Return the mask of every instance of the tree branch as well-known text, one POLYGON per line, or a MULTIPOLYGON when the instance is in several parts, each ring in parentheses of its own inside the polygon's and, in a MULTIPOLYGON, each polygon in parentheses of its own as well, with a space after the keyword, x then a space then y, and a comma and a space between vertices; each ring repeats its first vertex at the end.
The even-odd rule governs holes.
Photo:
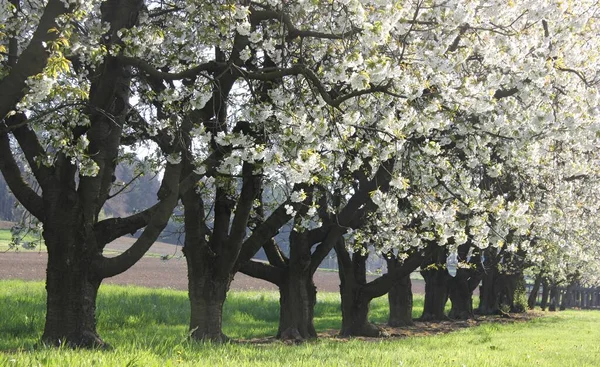
POLYGON ((278 207, 263 223, 259 225, 247 239, 243 243, 242 248, 238 257, 238 261, 234 270, 239 268, 243 263, 251 259, 264 244, 278 233, 280 228, 291 219, 290 215, 286 213, 285 205, 289 204, 287 201, 278 207))
POLYGON ((36 75, 42 72, 47 63, 49 55, 45 48, 44 44, 51 42, 58 37, 58 32, 49 32, 50 29, 57 27, 56 18, 70 12, 74 9, 65 7, 65 2, 58 0, 49 0, 39 21, 38 26, 33 35, 30 42, 25 50, 20 55, 14 67, 10 70, 9 74, 0 81, 0 120, 3 120, 7 115, 25 95, 28 88, 26 82, 29 77, 36 75))
POLYGON ((133 234, 138 230, 146 226, 153 215, 160 207, 160 202, 142 211, 125 218, 111 218, 100 221, 95 225, 94 230, 97 244, 100 250, 107 244, 118 238, 128 234, 133 234))
POLYGON ((27 116, 23 113, 18 113, 6 119, 9 130, 16 126, 12 131, 19 144, 24 154, 29 166, 37 181, 43 189, 47 187, 48 183, 48 178, 52 171, 53 170, 35 161, 45 155, 45 151, 39 142, 37 136, 33 130, 31 130, 27 124, 27 116))
POLYGON ((44 205, 42 199, 24 180, 20 169, 15 160, 10 145, 10 141, 8 134, 4 133, 0 135, 0 170, 8 186, 19 202, 33 215, 42 223, 44 219, 44 213, 43 209, 44 205))
POLYGON ((284 271, 276 267, 266 263, 250 260, 244 263, 243 263, 240 269, 241 272, 249 276, 267 281, 278 286, 280 286, 283 279, 284 271))
POLYGON ((136 58, 124 56, 118 56, 118 59, 127 65, 132 66, 145 73, 153 77, 165 80, 178 80, 190 78, 193 78, 204 72, 218 73, 224 71, 227 66, 225 63, 218 63, 214 61, 207 62, 183 71, 175 73, 163 72, 158 70, 146 61, 136 58))
POLYGON ((371 299, 382 296, 387 293, 398 280, 403 277, 409 275, 423 263, 423 257, 430 253, 429 246, 425 251, 415 250, 402 264, 397 266, 373 281, 369 282, 362 288, 362 292, 371 299))
POLYGON ((166 225, 178 201, 179 195, 179 181, 181 170, 181 164, 174 165, 168 164, 165 171, 159 194, 160 201, 154 211, 145 229, 142 234, 129 249, 117 256, 112 258, 107 258, 99 254, 92 264, 95 273, 101 278, 111 277, 120 274, 128 269, 141 259, 156 240, 166 225))

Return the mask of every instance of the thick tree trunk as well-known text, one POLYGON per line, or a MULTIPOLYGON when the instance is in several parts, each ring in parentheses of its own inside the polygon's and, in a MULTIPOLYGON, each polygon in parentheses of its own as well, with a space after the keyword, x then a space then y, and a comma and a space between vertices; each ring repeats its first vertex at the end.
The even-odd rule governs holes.
POLYGON ((507 308, 512 312, 523 312, 525 311, 524 307, 523 309, 519 308, 515 301, 516 299, 516 293, 519 288, 519 282, 523 276, 520 274, 501 274, 499 278, 500 283, 502 286, 500 289, 500 306, 507 308))
POLYGON ((421 274, 425 281, 425 296, 423 313, 420 318, 421 321, 426 321, 443 320, 447 319, 444 311, 448 298, 448 278, 450 277, 445 269, 429 269, 421 271, 421 274))
POLYGON ((91 279, 88 271, 73 259, 70 266, 65 266, 65 259, 57 259, 56 255, 49 255, 46 283, 47 299, 46 321, 42 339, 44 343, 57 346, 64 344, 74 347, 92 348, 97 347, 108 347, 97 334, 96 327, 95 308, 97 293, 101 281, 91 279))
POLYGON ((187 243, 184 252, 186 257, 188 270, 188 288, 191 311, 190 322, 190 337, 195 340, 208 341, 219 343, 229 340, 222 332, 222 315, 223 307, 232 278, 230 277, 219 277, 215 267, 216 260, 209 257, 201 250, 207 247, 193 246, 187 243))
POLYGON ((304 339, 315 338, 317 335, 314 326, 314 309, 316 302, 316 288, 310 273, 295 273, 288 270, 279 288, 280 296, 280 314, 277 338, 284 340, 289 340, 300 341, 304 339))
POLYGON ((452 319, 463 320, 474 318, 473 305, 472 299, 473 291, 469 274, 470 270, 464 269, 458 269, 456 276, 448 280, 449 297, 451 301, 451 309, 448 316, 452 319))
POLYGON ((537 298, 542 281, 542 273, 539 273, 536 277, 530 294, 528 300, 528 307, 531 311, 532 310, 534 309, 537 302, 537 298))
MULTIPOLYGON (((82 251, 84 247, 74 239, 72 228, 63 227, 53 230, 46 225, 44 231, 44 237, 48 250, 48 259, 46 280, 47 300, 46 321, 42 338, 43 343, 57 346, 66 344, 71 347, 82 347, 86 348, 103 347, 108 347, 97 334, 95 312, 97 293, 101 280, 92 274, 90 265, 92 260, 90 254, 86 254, 82 251)), ((65 216, 65 224, 70 222, 65 216)))
POLYGON ((317 337, 314 325, 314 307, 316 303, 316 288, 313 281, 311 269, 311 248, 306 233, 294 232, 290 234, 290 254, 289 263, 285 270, 284 280, 280 285, 280 322, 277 337, 284 340, 299 340, 317 337))
POLYGON ((478 313, 482 315, 491 315, 498 314, 500 309, 500 292, 499 290, 502 286, 502 281, 495 266, 490 266, 487 270, 483 277, 481 286, 480 287, 480 302, 478 310, 478 313))
POLYGON ((341 242, 335 246, 338 260, 341 265, 339 270, 342 318, 342 327, 339 335, 346 337, 351 336, 359 336, 376 337, 381 336, 382 332, 380 328, 370 323, 368 319, 369 305, 372 298, 362 291, 366 284, 366 262, 368 255, 363 255, 359 252, 355 252, 352 257, 341 242))
POLYGON ((358 283, 351 278, 346 278, 340 286, 341 295, 342 325, 340 335, 345 337, 352 336, 378 337, 382 335, 382 330, 375 325, 369 322, 368 315, 371 298, 361 293, 362 285, 358 283))
POLYGON ((190 327, 191 338, 198 340, 215 342, 219 343, 229 340, 222 332, 222 317, 223 307, 229 287, 230 283, 228 279, 222 280, 213 279, 208 273, 201 276, 189 279, 189 296, 191 308, 190 327))
MULTIPOLYGON (((414 325, 412 318, 413 302, 412 283, 409 275, 408 275, 401 278, 390 290, 388 294, 389 314, 388 325, 393 327, 406 326, 410 326, 414 325)), ((388 270, 390 265, 388 260, 388 270)))

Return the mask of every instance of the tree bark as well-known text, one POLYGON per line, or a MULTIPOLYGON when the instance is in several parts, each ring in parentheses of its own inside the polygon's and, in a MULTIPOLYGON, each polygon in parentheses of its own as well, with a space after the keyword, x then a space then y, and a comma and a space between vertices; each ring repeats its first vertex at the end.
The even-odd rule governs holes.
MULTIPOLYGON (((412 283, 410 277, 410 273, 408 275, 401 277, 392 287, 389 291, 388 296, 389 312, 388 325, 393 327, 406 326, 410 326, 414 325, 412 318, 413 302, 412 283)), ((395 257, 390 256, 390 257, 386 259, 387 263, 388 271, 392 271, 401 265, 395 257)))
MULTIPOLYGON (((42 340, 46 344, 55 346, 66 345, 73 347, 84 347, 88 348, 101 347, 108 347, 99 336, 96 330, 95 312, 97 292, 102 279, 95 278, 90 268, 91 257, 78 253, 82 247, 72 242, 56 251, 48 251, 48 261, 46 281, 47 298, 46 319, 42 340)), ((55 235, 51 235, 49 230, 44 230, 44 238, 49 248, 54 248, 52 241, 57 239, 55 235)), ((65 228, 65 233, 69 233, 65 228)))
POLYGON ((528 307, 531 311, 532 310, 534 309, 537 302, 537 298, 541 284, 542 284, 542 273, 540 272, 536 277, 530 294, 528 300, 528 307))
POLYGON ((423 313, 420 318, 421 321, 438 321, 448 319, 444 312, 444 311, 448 298, 448 280, 449 276, 445 269, 432 269, 420 271, 425 281, 425 296, 423 313))
POLYGON ((480 255, 475 255, 472 262, 468 256, 471 246, 470 241, 458 247, 458 256, 459 260, 469 262, 469 267, 464 267, 458 268, 455 277, 450 277, 448 281, 449 296, 451 301, 451 309, 449 313, 449 318, 462 320, 474 318, 473 301, 473 293, 481 281, 484 273, 480 267, 480 255))
POLYGON ((284 272, 284 278, 280 285, 280 320, 277 337, 283 340, 294 340, 298 341, 303 339, 314 338, 317 336, 314 326, 314 307, 316 303, 316 288, 313 282, 313 274, 311 271, 311 244, 309 241, 307 232, 300 232, 293 231, 290 235, 290 257, 284 272))
POLYGON ((482 315, 493 315, 498 313, 500 309, 499 289, 502 285, 496 266, 494 265, 486 267, 486 271, 483 276, 482 283, 480 287, 480 302, 478 310, 478 313, 482 315))
POLYGON ((423 313, 420 318, 421 321, 435 321, 448 319, 444 313, 445 306, 449 296, 448 291, 448 281, 450 276, 443 265, 446 261, 446 251, 442 248, 438 247, 431 253, 420 272, 425 281, 425 296, 423 313))
POLYGON ((469 269, 458 269, 456 276, 448 280, 449 297, 451 301, 451 309, 448 316, 452 319, 461 320, 471 319, 474 318, 473 304, 472 300, 473 292, 478 283, 480 278, 471 273, 475 271, 469 269))
POLYGON ((285 275, 279 287, 280 297, 280 314, 277 338, 284 340, 300 341, 306 339, 316 338, 317 336, 314 324, 314 308, 316 304, 316 288, 312 278, 312 274, 304 272, 298 273, 288 270, 285 275))
POLYGON ((540 306, 543 311, 545 311, 547 307, 548 303, 550 290, 549 283, 547 279, 548 278, 543 278, 542 283, 543 287, 541 303, 540 306))
POLYGON ((369 322, 368 317, 369 305, 372 298, 363 291, 366 284, 366 262, 368 255, 361 254, 359 250, 351 255, 345 247, 343 241, 339 241, 335 247, 338 258, 339 268, 340 285, 342 318, 342 327, 339 335, 346 337, 351 336, 359 336, 376 337, 381 336, 382 332, 380 328, 369 322))
POLYGON ((227 341, 228 337, 222 332, 222 318, 223 308, 232 278, 218 279, 211 272, 204 269, 199 269, 188 260, 188 288, 191 311, 190 320, 190 335, 192 339, 220 343, 227 341))

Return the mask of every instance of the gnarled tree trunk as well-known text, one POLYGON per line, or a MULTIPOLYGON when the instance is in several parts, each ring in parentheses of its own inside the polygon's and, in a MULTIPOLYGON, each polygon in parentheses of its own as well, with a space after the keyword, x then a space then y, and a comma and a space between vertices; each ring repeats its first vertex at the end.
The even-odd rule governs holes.
POLYGON ((531 311, 532 310, 534 309, 537 302, 537 298, 542 281, 542 274, 541 272, 536 276, 532 289, 528 298, 528 307, 531 311))
POLYGON ((460 261, 465 261, 469 260, 469 267, 464 267, 458 268, 455 277, 450 277, 448 281, 449 291, 449 297, 451 301, 451 308, 449 314, 449 318, 462 320, 474 318, 473 301, 473 293, 482 279, 483 273, 480 268, 480 254, 473 257, 474 261, 470 262, 471 259, 468 256, 469 250, 471 246, 470 241, 466 243, 458 247, 458 257, 460 261))

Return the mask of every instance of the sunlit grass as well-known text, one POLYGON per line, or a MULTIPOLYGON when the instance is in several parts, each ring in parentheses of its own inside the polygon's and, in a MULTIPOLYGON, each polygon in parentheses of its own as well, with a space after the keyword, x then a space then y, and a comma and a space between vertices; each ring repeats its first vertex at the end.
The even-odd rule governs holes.
MULTIPOLYGON (((42 329, 45 309, 43 283, 0 280, 0 366, 316 366, 582 366, 600 366, 600 311, 566 311, 525 323, 504 325, 488 324, 444 335, 375 341, 332 339, 321 339, 298 345, 288 345, 280 342, 262 343, 235 343, 223 345, 204 344, 187 341, 187 328, 189 306, 186 293, 179 291, 117 286, 102 286, 98 302, 98 329, 103 338, 115 347, 113 351, 93 351, 46 348, 36 345, 42 329)), ((279 315, 277 292, 230 292, 224 311, 224 332, 234 339, 264 338, 275 334, 279 315)), ((320 293, 315 313, 315 326, 320 331, 340 328, 339 295, 320 293)), ((387 318, 387 299, 383 297, 373 302, 372 320, 383 323, 387 318)), ((416 298, 415 317, 420 313, 422 298, 416 298)))

